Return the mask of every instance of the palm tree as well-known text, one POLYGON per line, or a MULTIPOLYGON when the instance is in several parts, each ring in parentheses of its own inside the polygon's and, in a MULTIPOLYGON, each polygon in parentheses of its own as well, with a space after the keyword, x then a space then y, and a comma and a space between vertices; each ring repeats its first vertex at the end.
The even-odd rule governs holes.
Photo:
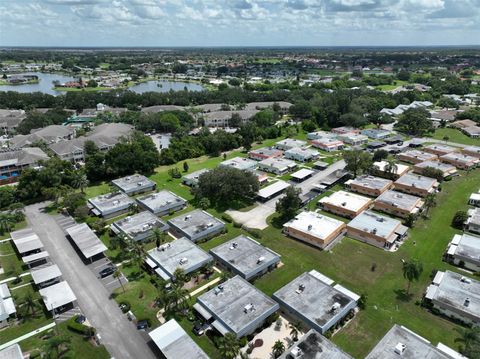
POLYGON ((458 328, 454 329, 461 335, 453 341, 457 343, 461 343, 462 345, 460 352, 470 358, 475 358, 480 357, 480 328, 476 327, 472 328, 458 328))
POLYGON ((34 316, 36 315, 36 311, 38 307, 38 305, 37 301, 34 296, 32 292, 29 292, 23 299, 23 306, 25 309, 27 313, 31 313, 33 317, 34 316))
POLYGON ((184 287, 182 286, 186 283, 187 279, 185 272, 182 268, 178 268, 174 271, 173 275, 175 283, 180 287, 184 287))
POLYGON ((142 245, 138 242, 133 240, 130 240, 129 246, 129 250, 132 262, 138 265, 139 266, 141 266, 144 261, 146 254, 145 250, 142 245))
POLYGON ((166 294, 164 299, 165 301, 165 311, 173 311, 178 312, 188 308, 188 301, 190 297, 189 291, 185 289, 176 285, 173 285, 171 290, 166 294))
POLYGON ((300 324, 297 322, 293 323, 291 323, 289 324, 290 332, 290 336, 291 336, 293 341, 295 342, 298 341, 298 337, 300 324))
POLYGON ((13 217, 13 216, 7 213, 2 213, 4 214, 0 214, 0 234, 3 234, 10 231, 14 226, 16 222, 13 217))
POLYGON ((398 167, 394 159, 393 158, 389 158, 385 161, 387 162, 384 169, 385 172, 390 175, 395 174, 397 173, 398 169, 398 167))
POLYGON ((281 356, 284 352, 285 350, 285 346, 283 342, 279 340, 277 340, 274 344, 272 348, 272 352, 275 358, 277 358, 281 356))
POLYGON ((222 358, 228 359, 232 359, 236 358, 240 351, 240 344, 238 340, 234 334, 232 333, 227 333, 224 337, 219 340, 219 344, 218 348, 222 358))
POLYGON ((87 177, 84 171, 77 171, 75 172, 75 176, 72 180, 72 187, 78 189, 80 189, 81 193, 84 193, 85 188, 88 186, 89 182, 87 177))
POLYGON ((424 202, 425 212, 425 217, 427 217, 428 213, 431 208, 436 206, 436 195, 433 193, 429 193, 425 198, 424 202))
POLYGON ((423 271, 423 267, 422 263, 415 259, 412 259, 408 261, 403 261, 403 267, 402 265, 403 274, 404 278, 408 280, 407 294, 409 294, 410 287, 413 280, 418 281, 423 271))
POLYGON ((121 271, 117 269, 113 274, 113 278, 117 279, 119 283, 120 283, 124 293, 125 293, 125 288, 122 281, 121 282, 122 275, 121 271))
POLYGON ((163 239, 163 233, 159 228, 155 228, 153 231, 153 234, 155 238, 156 246, 157 249, 162 245, 164 240, 163 239))
POLYGON ((45 357, 49 359, 60 359, 65 357, 67 353, 70 349, 70 338, 63 336, 57 336, 49 339, 44 345, 45 357))

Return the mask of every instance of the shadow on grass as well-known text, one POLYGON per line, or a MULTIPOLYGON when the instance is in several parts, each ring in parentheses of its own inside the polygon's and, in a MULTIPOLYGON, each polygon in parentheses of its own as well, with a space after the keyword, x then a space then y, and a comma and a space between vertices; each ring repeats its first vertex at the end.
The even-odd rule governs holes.
POLYGON ((283 229, 283 226, 285 222, 288 222, 285 219, 279 216, 272 217, 270 222, 273 227, 277 229, 283 229))
POLYGON ((404 289, 396 289, 398 290, 394 290, 394 292, 396 295, 396 299, 401 301, 404 302, 408 302, 412 300, 413 296, 413 294, 411 293, 406 293, 408 292, 404 289))

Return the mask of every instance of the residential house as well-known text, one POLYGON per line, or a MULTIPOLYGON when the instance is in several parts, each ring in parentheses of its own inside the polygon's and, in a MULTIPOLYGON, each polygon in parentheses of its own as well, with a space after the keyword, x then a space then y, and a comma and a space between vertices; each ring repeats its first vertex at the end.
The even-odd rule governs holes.
POLYGON ((0 151, 0 185, 16 182, 23 171, 27 168, 35 168, 39 166, 39 162, 48 160, 49 158, 47 154, 37 147, 25 147, 25 148, 14 150, 0 151))
POLYGON ((480 322, 480 281, 466 277, 461 274, 447 270, 444 272, 438 270, 431 284, 427 289, 425 296, 425 301, 445 316, 449 317, 456 321, 461 321, 468 325, 479 326, 480 322))
POLYGON ((418 163, 413 166, 413 171, 414 173, 418 173, 424 175, 428 175, 427 171, 429 168, 437 170, 442 172, 444 178, 454 175, 458 172, 455 166, 437 161, 426 161, 424 162, 418 163))
POLYGON ((374 208, 379 211, 387 213, 402 218, 406 218, 410 215, 415 215, 421 212, 424 203, 421 198, 408 194, 397 192, 399 191, 390 190, 385 192, 377 198, 374 202, 374 208))
POLYGON ((257 278, 270 271, 274 270, 280 261, 280 255, 269 249, 263 246, 258 242, 251 238, 243 235, 240 235, 210 250, 210 253, 218 263, 229 271, 249 281, 257 278))
POLYGON ((199 179, 201 175, 210 171, 209 169, 201 169, 196 171, 189 174, 183 176, 182 179, 182 183, 190 187, 197 187, 199 182, 199 179))
POLYGON ((112 181, 113 186, 117 187, 119 190, 128 195, 131 196, 155 190, 156 186, 155 182, 140 174, 133 174, 135 175, 126 176, 112 181))
POLYGON ((395 190, 416 196, 425 197, 432 193, 436 191, 439 185, 438 181, 433 178, 427 177, 409 172, 398 179, 394 182, 394 186, 395 190))
POLYGON ((440 161, 444 163, 450 164, 461 170, 468 170, 477 167, 480 163, 480 158, 466 155, 459 153, 450 153, 439 157, 440 161))
POLYGON ((300 213, 293 219, 283 225, 283 232, 287 235, 301 241, 322 249, 326 247, 336 239, 340 238, 344 235, 346 226, 344 222, 315 212, 305 211, 300 213))
POLYGON ((320 273, 314 270, 302 274, 274 293, 273 298, 280 303, 282 310, 290 316, 301 321, 310 328, 314 329, 323 335, 331 328, 344 318, 348 313, 356 308, 359 296, 345 288, 339 285, 333 285, 334 281, 320 273))
POLYGON ((170 242, 163 244, 157 248, 154 248, 148 251, 145 263, 149 269, 159 275, 162 279, 167 281, 175 279, 175 271, 181 269, 185 275, 197 271, 213 261, 212 256, 196 245, 191 240, 184 238, 180 238, 170 242))
POLYGON ((160 230, 162 232, 168 231, 169 227, 166 223, 150 212, 144 211, 118 220, 112 223, 111 228, 113 232, 127 237, 135 241, 141 241, 153 236, 156 229, 160 230))
POLYGON ((104 218, 110 218, 118 216, 129 211, 132 207, 136 205, 135 201, 122 192, 113 192, 106 194, 97 196, 89 199, 87 204, 91 210, 94 215, 100 216, 104 218))
POLYGON ((341 141, 337 139, 333 138, 319 138, 312 141, 312 146, 328 152, 336 151, 341 150, 344 148, 344 143, 341 141))
POLYGON ((375 246, 388 250, 395 246, 399 242, 403 241, 407 233, 407 227, 403 226, 399 220, 388 217, 369 210, 366 210, 357 216, 347 224, 347 235, 350 237, 375 246))
POLYGON ((145 209, 158 216, 162 216, 181 210, 186 207, 187 201, 181 197, 172 192, 165 190, 163 190, 158 192, 139 197, 136 199, 139 205, 145 209))
POLYGON ((467 233, 455 234, 452 239, 447 248, 447 251, 445 255, 445 259, 453 264, 467 269, 476 272, 480 271, 480 237, 467 233))
POLYGON ((325 197, 321 198, 318 204, 322 209, 340 216, 348 218, 353 218, 366 209, 373 203, 372 199, 345 191, 337 191, 330 195, 325 197))
POLYGON ((294 161, 282 158, 268 158, 263 160, 258 163, 258 168, 262 171, 270 173, 273 173, 277 175, 282 175, 294 169, 298 165, 294 161))
POLYGON ((284 156, 286 159, 290 159, 295 161, 304 162, 309 162, 314 160, 318 158, 319 154, 319 152, 310 148, 302 148, 296 147, 285 151, 284 156))
POLYGON ((167 222, 173 232, 178 237, 185 237, 193 242, 196 242, 208 239, 221 233, 225 230, 225 225, 222 221, 211 215, 205 211, 197 209, 173 218, 167 222))
POLYGON ((398 160, 414 164, 416 164, 427 161, 433 161, 438 160, 438 156, 434 154, 431 153, 418 150, 411 150, 403 152, 402 152, 396 155, 398 160))
POLYGON ((474 157, 480 158, 480 146, 468 146, 464 148, 463 148, 461 152, 466 155, 474 157))
POLYGON ((467 210, 468 218, 465 224, 465 228, 470 232, 480 234, 480 208, 475 208, 467 210))
POLYGON ((260 161, 271 158, 275 158, 280 157, 283 155, 283 151, 270 147, 267 147, 258 149, 249 152, 249 157, 255 160, 260 161))
POLYGON ((438 144, 432 144, 427 146, 422 149, 426 152, 434 154, 438 156, 442 156, 453 152, 456 152, 457 149, 453 147, 446 145, 436 143, 438 144))
POLYGON ((275 148, 280 149, 278 150, 286 151, 295 148, 302 148, 306 146, 307 142, 305 141, 288 138, 285 139, 280 141, 279 141, 275 144, 275 148))
POLYGON ((238 339, 250 334, 262 326, 266 319, 279 310, 279 305, 273 300, 244 279, 238 275, 197 297, 196 303, 193 307, 208 323, 222 335, 229 333, 233 333, 238 339))
POLYGON ((345 182, 345 187, 354 192, 374 197, 376 197, 392 187, 392 181, 387 179, 382 178, 369 175, 364 175, 354 178, 356 179, 351 179, 345 182))

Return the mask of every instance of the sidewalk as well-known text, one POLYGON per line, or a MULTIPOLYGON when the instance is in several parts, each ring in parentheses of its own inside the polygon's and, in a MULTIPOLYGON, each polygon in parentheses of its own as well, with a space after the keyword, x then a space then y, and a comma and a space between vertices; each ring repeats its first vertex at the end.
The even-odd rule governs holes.
POLYGON ((51 323, 46 325, 31 332, 12 340, 6 343, 0 345, 0 350, 2 350, 14 344, 18 343, 23 340, 27 339, 40 333, 54 327, 55 323, 53 322, 51 323))

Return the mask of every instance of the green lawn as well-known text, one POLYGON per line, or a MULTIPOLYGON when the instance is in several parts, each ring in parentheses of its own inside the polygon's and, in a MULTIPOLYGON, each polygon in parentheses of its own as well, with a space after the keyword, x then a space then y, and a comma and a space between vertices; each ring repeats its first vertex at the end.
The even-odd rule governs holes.
POLYGON ((480 181, 480 170, 452 181, 444 183, 443 190, 438 196, 438 206, 430 212, 431 220, 420 220, 407 241, 396 253, 388 253, 380 249, 346 238, 329 253, 323 252, 283 236, 280 231, 272 226, 266 229, 260 242, 282 255, 284 266, 263 277, 256 282, 256 286, 269 295, 305 271, 316 269, 356 292, 368 294, 368 305, 366 310, 360 312, 349 326, 333 337, 333 341, 356 358, 364 357, 394 323, 398 323, 406 326, 435 343, 439 341, 456 348, 454 329, 456 325, 442 318, 432 315, 416 304, 421 298, 430 280, 429 276, 433 269, 456 269, 442 261, 442 256, 448 243, 457 231, 450 227, 451 218, 458 209, 465 208, 469 194, 478 188, 480 181), (412 285, 412 299, 405 301, 401 295, 401 290, 407 287, 401 271, 401 260, 412 257, 420 259, 425 267, 420 281, 412 285), (374 272, 370 271, 374 262, 377 266, 374 272))
POLYGON ((459 130, 451 128, 438 128, 432 137, 439 140, 443 140, 445 136, 450 137, 448 141, 468 145, 473 145, 480 146, 480 139, 471 138, 463 133, 459 130))
POLYGON ((394 80, 392 85, 379 85, 375 87, 377 90, 382 91, 390 91, 395 89, 400 86, 402 86, 408 84, 408 82, 399 80, 394 80))
POLYGON ((57 330, 60 336, 68 337, 70 339, 71 351, 72 357, 82 359, 107 359, 111 357, 103 345, 97 346, 94 345, 81 335, 73 332, 67 328, 67 322, 62 323, 58 324, 57 329, 53 328, 36 336, 27 339, 19 343, 23 352, 30 352, 42 348, 47 340, 47 338, 55 335, 55 330, 57 330))

